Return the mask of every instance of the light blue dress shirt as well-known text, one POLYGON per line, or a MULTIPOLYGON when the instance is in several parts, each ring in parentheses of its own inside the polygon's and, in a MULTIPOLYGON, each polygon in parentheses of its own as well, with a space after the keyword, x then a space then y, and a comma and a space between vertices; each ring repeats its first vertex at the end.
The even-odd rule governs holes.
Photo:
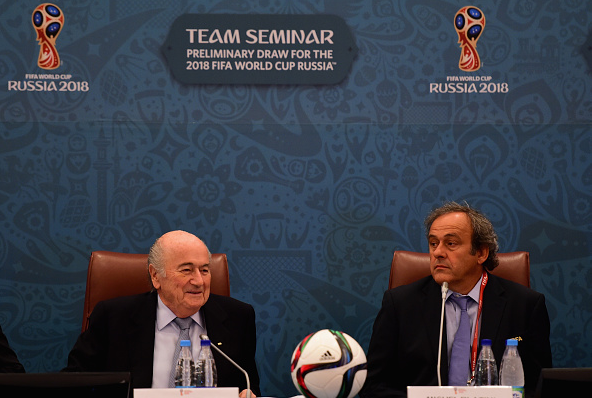
MULTIPOLYGON (((461 295, 448 289, 445 306, 446 320, 447 345, 448 355, 448 360, 450 360, 450 356, 453 343, 460 321, 461 310, 453 301, 448 299, 452 294, 459 296, 461 295)), ((473 288, 467 295, 471 298, 467 302, 467 314, 468 312, 471 328, 471 333, 470 338, 472 350, 473 339, 475 330, 481 284, 483 276, 482 276, 473 288)))
MULTIPOLYGON (((152 388, 168 388, 170 375, 174 353, 179 336, 180 330, 176 323, 172 321, 177 317, 162 301, 159 295, 157 306, 157 311, 155 329, 155 337, 153 367, 153 371, 152 388)), ((198 356, 201 348, 200 343, 200 334, 207 334, 204 321, 200 312, 190 316, 194 321, 190 329, 190 337, 192 344, 192 353, 195 360, 198 356)))

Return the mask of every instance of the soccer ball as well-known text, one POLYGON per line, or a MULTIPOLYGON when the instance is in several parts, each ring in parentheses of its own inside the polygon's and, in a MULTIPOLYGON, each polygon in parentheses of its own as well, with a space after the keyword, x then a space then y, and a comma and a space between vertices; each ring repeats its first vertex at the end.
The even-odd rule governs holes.
POLYGON ((308 398, 350 398, 355 396, 360 390, 365 382, 367 370, 366 356, 362 348, 355 339, 343 332, 327 329, 322 329, 305 337, 297 346, 293 353, 291 363, 291 374, 293 382, 300 393, 308 398))

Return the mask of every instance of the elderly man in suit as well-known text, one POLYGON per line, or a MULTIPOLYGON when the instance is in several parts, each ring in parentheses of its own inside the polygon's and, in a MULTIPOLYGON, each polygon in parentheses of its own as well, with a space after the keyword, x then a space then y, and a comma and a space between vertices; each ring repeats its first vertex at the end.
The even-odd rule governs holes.
MULTIPOLYGON (((200 335, 205 334, 249 374, 251 392, 260 395, 258 374, 255 362, 256 341, 255 314, 252 306, 232 298, 210 294, 211 276, 209 266, 211 255, 205 244, 194 235, 184 231, 171 231, 157 239, 150 251, 148 259, 148 270, 154 289, 149 293, 107 300, 98 304, 91 315, 88 330, 81 334, 70 353, 65 371, 131 371, 133 388, 165 388, 174 386, 170 383, 174 359, 174 352, 180 338, 180 328, 177 318, 187 320, 195 359, 199 350, 200 335)), ((213 350, 218 372, 218 386, 246 388, 245 375, 213 350)), ((247 392, 243 389, 240 396, 245 397, 247 392)))
POLYGON ((518 349, 524 366, 526 395, 531 396, 534 392, 542 367, 552 367, 550 343, 550 323, 543 295, 519 284, 491 275, 488 271, 497 267, 497 236, 489 220, 481 213, 468 206, 450 202, 430 213, 425 221, 430 257, 431 275, 413 283, 386 291, 383 297, 382 306, 376 318, 367 357, 368 371, 366 382, 360 395, 367 398, 406 396, 406 386, 411 385, 438 385, 437 363, 442 295, 441 286, 446 281, 449 287, 445 307, 444 341, 442 345, 440 379, 443 385, 467 385, 473 374, 475 364, 471 356, 477 350, 480 339, 491 339, 495 358, 499 367, 505 347, 506 339, 514 338, 519 340, 518 349), (466 301, 467 322, 465 347, 459 367, 451 367, 452 348, 461 322, 461 313, 465 306, 456 302, 466 301))

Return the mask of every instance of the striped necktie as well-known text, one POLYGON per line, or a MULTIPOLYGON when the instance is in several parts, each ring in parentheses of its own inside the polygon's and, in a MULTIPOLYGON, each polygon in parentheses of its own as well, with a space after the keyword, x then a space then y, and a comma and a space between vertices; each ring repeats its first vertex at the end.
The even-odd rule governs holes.
POLYGON ((169 387, 175 387, 175 376, 177 363, 180 352, 180 340, 190 340, 189 330, 193 321, 191 317, 185 318, 178 318, 178 317, 173 320, 180 328, 179 338, 176 345, 172 366, 169 383, 169 387))

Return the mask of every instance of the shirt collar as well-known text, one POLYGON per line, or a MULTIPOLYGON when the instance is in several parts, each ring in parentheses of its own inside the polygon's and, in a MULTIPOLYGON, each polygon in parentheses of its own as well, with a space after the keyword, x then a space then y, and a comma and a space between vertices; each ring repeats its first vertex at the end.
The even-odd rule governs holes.
MULTIPOLYGON (((477 303, 479 302, 480 290, 481 283, 482 281, 483 275, 482 273, 480 278, 469 293, 466 295, 470 297, 477 303)), ((447 300, 452 294, 461 295, 457 293, 452 291, 453 290, 448 290, 446 298, 447 300)))
MULTIPOLYGON (((162 301, 160 295, 158 295, 157 307, 156 322, 156 326, 158 330, 161 330, 171 323, 177 317, 162 301)), ((197 324, 199 324, 205 330, 205 326, 203 322, 202 317, 201 311, 199 311, 190 316, 197 324)))

